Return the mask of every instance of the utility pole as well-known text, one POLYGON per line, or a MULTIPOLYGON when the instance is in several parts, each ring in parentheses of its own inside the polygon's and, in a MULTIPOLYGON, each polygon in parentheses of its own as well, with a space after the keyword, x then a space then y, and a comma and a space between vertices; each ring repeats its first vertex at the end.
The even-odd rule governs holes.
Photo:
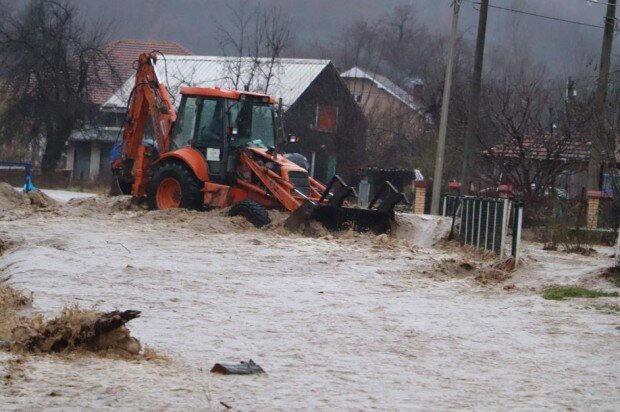
POLYGON ((600 172, 603 159, 603 154, 607 143, 605 129, 605 107, 609 77, 610 62, 615 23, 616 0, 608 0, 605 22, 603 42, 599 68, 599 75, 594 105, 595 127, 595 135, 591 137, 590 157, 588 165, 588 176, 587 189, 591 191, 597 191, 600 187, 600 172))
POLYGON ((468 121, 465 136, 461 177, 461 193, 465 194, 469 194, 472 168, 471 166, 472 160, 473 142, 475 134, 479 127, 479 107, 484 50, 489 0, 481 0, 475 54, 474 68, 471 83, 469 99, 468 121))
POLYGON ((445 77, 441 111, 440 124, 438 135, 437 148, 433 181, 433 188, 431 206, 431 214, 437 215, 439 212, 440 194, 443 171, 445 144, 447 128, 448 114, 455 51, 457 32, 458 15, 460 7, 461 0, 454 0, 453 5, 453 13, 450 38, 448 58, 445 77))

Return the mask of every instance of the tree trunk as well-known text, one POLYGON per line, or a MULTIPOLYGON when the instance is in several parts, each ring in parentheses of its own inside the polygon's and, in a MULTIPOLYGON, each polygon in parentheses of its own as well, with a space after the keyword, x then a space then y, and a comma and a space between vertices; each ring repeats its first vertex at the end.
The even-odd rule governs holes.
POLYGON ((51 127, 47 129, 45 151, 42 160, 41 169, 44 177, 51 177, 56 169, 61 158, 65 150, 65 146, 73 130, 74 121, 67 119, 63 121, 61 126, 57 127, 51 127))

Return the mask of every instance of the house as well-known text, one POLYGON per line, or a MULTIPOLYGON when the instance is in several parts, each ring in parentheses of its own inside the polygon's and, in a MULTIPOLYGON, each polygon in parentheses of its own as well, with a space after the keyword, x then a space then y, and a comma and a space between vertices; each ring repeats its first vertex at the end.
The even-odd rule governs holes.
POLYGON ((344 71, 341 75, 358 104, 362 107, 366 115, 370 116, 377 112, 385 113, 388 112, 402 112, 409 113, 414 112, 423 114, 424 105, 422 96, 424 84, 421 79, 413 79, 409 82, 411 85, 411 92, 407 92, 387 77, 374 72, 356 67, 344 71))
POLYGON ((187 55, 192 54, 178 43, 167 41, 143 40, 124 39, 110 43, 104 48, 104 52, 109 56, 112 71, 107 66, 100 68, 99 79, 90 92, 90 99, 94 107, 93 111, 97 113, 96 125, 86 129, 74 131, 69 138, 66 155, 66 168, 70 173, 70 180, 77 182, 94 182, 100 180, 107 180, 111 177, 109 152, 115 141, 120 138, 119 134, 126 114, 99 110, 102 104, 108 100, 123 82, 129 78, 135 70, 133 63, 140 53, 157 50, 164 54, 187 55))
MULTIPOLYGON (((311 175, 321 181, 328 181, 336 172, 348 179, 354 179, 363 160, 365 141, 365 124, 364 115, 334 66, 329 60, 279 58, 274 60, 266 58, 168 55, 165 62, 159 62, 158 67, 168 83, 168 87, 176 104, 180 103, 180 88, 185 87, 220 87, 230 89, 243 89, 262 92, 282 100, 285 132, 298 135, 302 141, 298 144, 284 148, 288 152, 299 152, 308 159, 311 175)), ((132 76, 102 107, 103 112, 116 113, 125 113, 128 97, 134 85, 134 80, 132 76)))
POLYGON ((567 198, 579 197, 587 184, 588 163, 590 156, 590 142, 584 139, 570 139, 554 134, 543 134, 536 137, 527 137, 518 140, 514 139, 494 146, 482 153, 483 159, 487 160, 492 169, 487 171, 491 175, 502 175, 502 182, 521 186, 528 181, 523 178, 524 170, 528 170, 528 175, 538 176, 540 181, 546 181, 567 198))
POLYGON ((410 142, 423 134, 429 121, 425 116, 425 109, 422 95, 424 85, 421 79, 412 79, 409 83, 409 93, 385 76, 359 67, 354 67, 341 74, 355 100, 363 111, 368 122, 367 137, 367 153, 368 165, 362 170, 364 183, 369 186, 364 191, 360 185, 360 192, 368 193, 370 197, 378 190, 385 180, 389 180, 401 191, 408 192, 413 181, 415 165, 411 164, 412 149, 410 142))

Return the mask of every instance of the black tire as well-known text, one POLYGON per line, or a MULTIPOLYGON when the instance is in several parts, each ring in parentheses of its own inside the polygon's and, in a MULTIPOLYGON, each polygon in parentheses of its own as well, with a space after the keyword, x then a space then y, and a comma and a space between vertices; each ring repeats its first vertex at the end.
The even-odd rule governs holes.
POLYGON ((179 184, 181 188, 180 203, 179 207, 194 210, 203 210, 204 196, 201 190, 203 184, 186 166, 178 162, 164 162, 157 167, 154 172, 154 176, 151 183, 148 188, 147 193, 148 204, 150 209, 159 209, 156 195, 158 187, 163 180, 170 178, 175 179, 179 184))
POLYGON ((243 216, 256 227, 259 228, 268 224, 271 223, 267 210, 263 205, 253 200, 244 200, 233 205, 229 212, 229 216, 236 216, 240 215, 243 216))

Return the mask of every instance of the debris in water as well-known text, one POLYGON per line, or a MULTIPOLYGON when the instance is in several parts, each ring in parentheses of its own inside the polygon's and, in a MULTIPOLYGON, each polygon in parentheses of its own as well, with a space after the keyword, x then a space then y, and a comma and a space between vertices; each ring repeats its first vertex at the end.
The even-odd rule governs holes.
POLYGON ((49 353, 75 350, 81 348, 95 352, 111 350, 121 354, 137 355, 141 348, 139 341, 131 336, 128 330, 124 325, 131 320, 139 317, 140 311, 131 310, 102 313, 94 311, 83 310, 75 306, 70 308, 65 308, 59 317, 46 322, 39 319, 33 318, 31 322, 22 322, 13 331, 13 343, 11 347, 11 351, 17 351, 39 353, 49 353))
POLYGON ((475 269, 476 267, 475 263, 468 261, 463 261, 458 265, 462 268, 469 271, 475 269))
POLYGON ((242 361, 238 364, 232 364, 216 363, 211 370, 212 373, 229 374, 233 374, 246 375, 251 374, 264 373, 264 370, 251 359, 247 362, 242 361))
MULTIPOLYGON (((477 263, 471 260, 448 258, 439 262, 434 265, 434 273, 433 277, 462 278, 468 278, 472 279, 478 283, 484 285, 494 285, 499 284, 511 278, 510 272, 494 267, 494 264, 484 264, 480 262, 477 263)), ((498 266, 503 268, 503 265, 498 266)))
POLYGON ((32 294, 27 295, 4 283, 0 287, 0 349, 21 353, 52 353, 76 351, 80 349, 95 352, 105 352, 125 356, 137 356, 141 350, 140 342, 135 338, 131 336, 129 330, 124 326, 127 322, 140 316, 140 312, 135 310, 115 311, 104 313, 93 310, 85 310, 75 306, 64 308, 58 317, 48 321, 40 314, 32 316, 19 316, 19 311, 32 305, 32 294))

